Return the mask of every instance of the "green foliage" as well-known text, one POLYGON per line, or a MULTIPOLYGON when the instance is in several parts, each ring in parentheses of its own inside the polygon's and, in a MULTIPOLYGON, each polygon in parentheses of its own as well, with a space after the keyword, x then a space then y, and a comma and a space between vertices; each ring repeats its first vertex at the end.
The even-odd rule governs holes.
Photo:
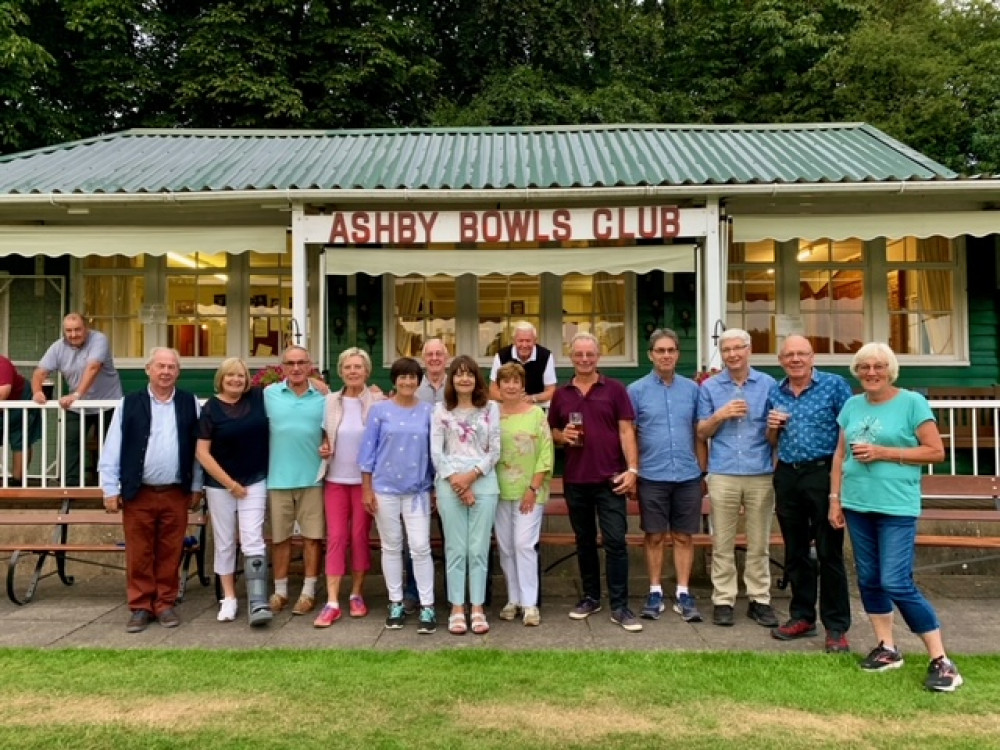
POLYGON ((1000 7, 990 0, 606 0, 332 0, 320 3, 297 0, 0 0, 0 151, 20 150, 137 126, 320 128, 638 122, 727 122, 867 121, 958 171, 1000 172, 1000 7))

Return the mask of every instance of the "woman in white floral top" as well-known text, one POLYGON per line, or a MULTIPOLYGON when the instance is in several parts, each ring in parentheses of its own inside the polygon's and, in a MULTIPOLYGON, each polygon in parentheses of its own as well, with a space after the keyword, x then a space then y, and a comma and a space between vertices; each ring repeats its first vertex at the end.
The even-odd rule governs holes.
POLYGON ((545 413, 537 406, 525 401, 525 371, 518 362, 509 362, 498 369, 496 382, 501 396, 501 457, 497 469, 500 491, 500 501, 497 506, 495 528, 499 556, 508 590, 508 602, 500 612, 500 619, 512 620, 522 611, 524 626, 536 626, 541 623, 538 605, 538 555, 536 547, 539 540, 544 508, 553 467, 553 442, 545 413))
POLYGON ((465 354, 452 361, 447 372, 444 401, 435 407, 431 430, 431 455, 436 474, 437 503, 444 531, 448 598, 452 606, 448 622, 449 632, 458 635, 466 633, 465 604, 466 580, 469 588, 471 630, 477 634, 486 634, 490 629, 483 608, 485 597, 489 549, 499 491, 495 468, 500 456, 500 421, 497 403, 489 401, 487 388, 477 363, 465 354))

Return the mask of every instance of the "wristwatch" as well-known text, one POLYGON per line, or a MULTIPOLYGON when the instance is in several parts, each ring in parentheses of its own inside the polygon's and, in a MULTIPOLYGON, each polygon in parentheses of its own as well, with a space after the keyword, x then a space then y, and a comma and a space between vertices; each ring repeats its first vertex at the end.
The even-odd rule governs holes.
POLYGON ((628 473, 632 473, 633 474, 638 475, 638 469, 634 467, 629 467, 627 470, 628 473))

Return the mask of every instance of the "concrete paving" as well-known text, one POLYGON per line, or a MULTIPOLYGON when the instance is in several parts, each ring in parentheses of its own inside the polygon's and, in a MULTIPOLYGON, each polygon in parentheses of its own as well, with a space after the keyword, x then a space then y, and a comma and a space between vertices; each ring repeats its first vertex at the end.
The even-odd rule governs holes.
MULTIPOLYGON (((658 621, 644 621, 642 633, 627 633, 610 621, 606 601, 604 610, 579 623, 566 616, 576 600, 571 577, 547 585, 540 628, 525 628, 519 621, 505 622, 496 617, 504 598, 499 590, 490 613, 491 632, 484 636, 452 636, 445 629, 448 607, 438 604, 439 629, 434 635, 418 635, 415 618, 410 618, 402 630, 383 629, 387 601, 381 578, 373 577, 366 582, 366 598, 371 611, 367 617, 355 619, 346 616, 327 630, 312 627, 313 616, 292 616, 286 609, 268 627, 252 628, 246 623, 243 600, 237 622, 218 623, 214 589, 191 581, 186 599, 178 608, 183 625, 170 631, 154 623, 142 634, 126 634, 123 628, 128 617, 122 575, 103 573, 66 587, 55 576, 42 581, 32 603, 18 607, 5 598, 0 604, 0 647, 72 648, 277 649, 369 649, 374 651, 455 649, 554 650, 669 650, 787 652, 823 652, 823 636, 787 643, 770 638, 769 632, 746 617, 746 600, 737 601, 735 626, 726 628, 709 623, 686 624, 668 609, 658 621)), ((956 654, 999 653, 997 615, 1000 598, 1000 577, 964 575, 924 575, 918 580, 939 613, 949 651, 956 654)), ((854 652, 865 653, 873 646, 872 633, 854 591, 855 626, 849 635, 854 652)), ((897 619, 898 644, 905 652, 922 653, 922 645, 897 619)), ((706 586, 692 589, 706 618, 711 616, 710 592, 706 586)), ((775 590, 772 602, 782 619, 787 616, 788 592, 775 590)), ((642 585, 633 584, 633 610, 640 610, 642 585)), ((297 595, 299 581, 292 579, 292 593, 297 595)))

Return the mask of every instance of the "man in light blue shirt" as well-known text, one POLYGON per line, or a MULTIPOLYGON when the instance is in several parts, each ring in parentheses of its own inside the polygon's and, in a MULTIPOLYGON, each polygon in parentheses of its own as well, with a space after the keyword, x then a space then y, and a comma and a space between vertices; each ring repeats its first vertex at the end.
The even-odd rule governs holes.
POLYGON ((141 633, 154 618, 167 628, 179 626, 180 619, 174 608, 179 590, 178 573, 188 521, 188 510, 202 501, 203 469, 195 459, 196 432, 200 408, 195 396, 175 388, 180 368, 179 354, 173 349, 155 347, 147 361, 148 389, 124 397, 114 412, 99 464, 105 509, 109 512, 121 511, 126 545, 126 576, 128 603, 131 615, 126 627, 128 633, 141 633))
POLYGON ((640 617, 657 620, 665 608, 661 581, 664 537, 669 532, 672 541, 674 566, 677 579, 674 609, 686 622, 700 622, 702 617, 688 588, 694 557, 692 535, 700 530, 703 489, 702 477, 707 460, 707 446, 696 436, 698 385, 675 372, 680 355, 680 347, 678 335, 670 329, 657 329, 650 335, 648 355, 653 364, 652 372, 627 387, 635 411, 639 458, 638 492, 650 590, 640 617))
POLYGON ((293 345, 284 351, 282 362, 285 379, 268 387, 263 393, 270 431, 268 482, 272 533, 272 556, 276 590, 269 602, 274 613, 282 611, 288 604, 288 576, 294 527, 297 522, 302 536, 305 574, 302 592, 292 610, 293 615, 305 615, 315 607, 316 590, 321 564, 322 541, 326 533, 325 523, 323 489, 319 481, 321 459, 319 451, 323 436, 323 420, 325 412, 325 397, 309 381, 313 366, 307 349, 293 345))
POLYGON ((772 628, 779 624, 770 602, 769 540, 774 510, 773 467, 773 449, 766 435, 768 394, 775 383, 774 378, 750 367, 751 336, 743 329, 727 329, 720 337, 718 344, 726 370, 702 383, 699 394, 697 431, 700 438, 710 441, 707 483, 712 502, 713 547, 712 568, 714 623, 721 626, 733 626, 733 609, 738 591, 735 541, 741 510, 745 513, 747 544, 744 580, 749 601, 748 616, 762 626, 772 628))

